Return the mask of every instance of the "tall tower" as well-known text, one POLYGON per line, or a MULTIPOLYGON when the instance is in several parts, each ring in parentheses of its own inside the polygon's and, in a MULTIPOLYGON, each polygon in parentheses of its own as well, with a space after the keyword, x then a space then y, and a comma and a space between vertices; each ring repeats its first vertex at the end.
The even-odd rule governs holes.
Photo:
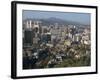
POLYGON ((72 30, 71 34, 72 32, 72 40, 75 41, 75 37, 76 31, 76 26, 73 26, 72 30))

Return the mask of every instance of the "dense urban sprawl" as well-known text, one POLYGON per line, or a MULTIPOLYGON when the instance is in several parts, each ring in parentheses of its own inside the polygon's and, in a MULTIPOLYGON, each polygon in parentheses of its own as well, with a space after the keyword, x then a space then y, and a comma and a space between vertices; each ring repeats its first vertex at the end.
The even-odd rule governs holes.
POLYGON ((42 21, 34 20, 26 20, 24 21, 23 22, 23 69, 30 69, 47 68, 52 68, 69 67, 75 67, 86 66, 90 66, 91 64, 91 57, 90 59, 91 53, 91 37, 90 35, 91 33, 89 24, 88 26, 84 25, 85 26, 81 27, 74 25, 59 25, 59 23, 55 23, 54 25, 45 26, 47 25, 42 25, 42 21))

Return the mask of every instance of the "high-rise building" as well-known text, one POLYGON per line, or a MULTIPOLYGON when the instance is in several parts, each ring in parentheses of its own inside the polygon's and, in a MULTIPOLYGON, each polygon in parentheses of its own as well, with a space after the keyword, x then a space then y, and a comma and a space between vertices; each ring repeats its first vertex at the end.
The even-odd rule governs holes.
POLYGON ((32 45, 33 41, 34 34, 33 31, 27 30, 25 30, 24 33, 24 43, 27 45, 32 45))
POLYGON ((36 43, 37 43, 39 39, 39 36, 37 35, 41 34, 42 30, 41 29, 41 21, 32 20, 30 19, 26 19, 28 20, 24 20, 23 25, 23 36, 24 40, 23 38, 25 44, 33 45, 31 44, 36 43))
POLYGON ((39 21, 28 19, 29 20, 25 20, 24 19, 23 24, 24 29, 33 29, 37 28, 39 33, 39 29, 41 25, 41 21, 39 21))

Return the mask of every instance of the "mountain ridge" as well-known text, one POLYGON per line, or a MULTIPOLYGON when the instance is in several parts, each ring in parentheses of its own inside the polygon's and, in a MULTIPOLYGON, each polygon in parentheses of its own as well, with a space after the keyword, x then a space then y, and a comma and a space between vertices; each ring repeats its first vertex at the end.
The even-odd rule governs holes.
POLYGON ((58 23, 60 25, 69 25, 82 26, 90 26, 90 24, 85 24, 75 21, 77 22, 68 20, 63 20, 58 18, 52 17, 48 18, 42 19, 37 18, 39 19, 36 18, 32 19, 34 18, 29 18, 24 20, 35 20, 42 21, 42 25, 48 26, 49 25, 55 25, 53 24, 58 23))

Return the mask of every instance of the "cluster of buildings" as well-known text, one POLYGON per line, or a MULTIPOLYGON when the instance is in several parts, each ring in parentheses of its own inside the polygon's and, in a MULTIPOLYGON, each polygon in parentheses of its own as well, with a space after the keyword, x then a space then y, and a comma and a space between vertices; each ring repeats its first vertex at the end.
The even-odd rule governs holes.
POLYGON ((77 27, 74 25, 67 25, 67 26, 65 25, 59 26, 59 23, 55 23, 54 25, 44 26, 43 26, 41 21, 25 20, 23 26, 23 39, 27 45, 32 45, 32 44, 41 42, 44 43, 48 43, 52 44, 56 42, 64 42, 65 40, 66 45, 71 45, 70 43, 75 42, 81 42, 83 44, 90 45, 90 38, 91 40, 90 33, 90 29, 89 25, 88 27, 80 28, 82 27, 77 27), (68 44, 67 43, 68 41, 68 44))
MULTIPOLYGON (((57 59, 59 60, 57 61, 63 61, 62 58, 63 57, 69 55, 69 53, 67 52, 63 52, 69 47, 73 47, 74 43, 76 45, 85 45, 90 46, 91 44, 91 38, 90 33, 91 35, 90 26, 78 27, 74 25, 59 25, 59 23, 55 23, 54 25, 45 26, 47 25, 42 25, 42 21, 34 20, 26 20, 24 21, 23 22, 23 54, 25 57, 27 52, 27 55, 32 56, 32 55, 36 57, 36 59, 39 58, 38 54, 39 50, 43 50, 49 48, 49 51, 51 52, 48 52, 46 57, 50 56, 49 55, 48 53, 52 52, 52 53, 56 58, 57 59), (34 50, 33 52, 31 51, 34 50), (53 48, 55 49, 52 49, 53 48), (62 53, 59 53, 60 52, 62 53)), ((54 58, 53 59, 49 59, 48 64, 52 62, 53 61, 55 61, 54 58)), ((80 56, 76 55, 74 56, 77 58, 80 56)), ((37 63, 34 64, 36 64, 40 62, 39 59, 37 63)), ((70 50, 72 50, 71 48, 70 50)))

